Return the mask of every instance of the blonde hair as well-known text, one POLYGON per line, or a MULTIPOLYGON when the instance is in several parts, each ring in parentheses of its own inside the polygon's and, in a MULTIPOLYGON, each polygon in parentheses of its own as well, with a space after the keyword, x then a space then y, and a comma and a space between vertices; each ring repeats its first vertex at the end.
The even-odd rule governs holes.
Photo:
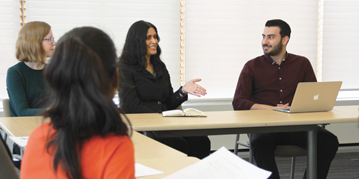
POLYGON ((29 22, 24 25, 19 32, 18 38, 16 42, 16 57, 19 61, 26 62, 41 62, 43 65, 46 61, 46 54, 42 46, 42 42, 44 37, 49 33, 51 29, 50 25, 44 22, 36 21, 32 21, 34 22, 29 22))

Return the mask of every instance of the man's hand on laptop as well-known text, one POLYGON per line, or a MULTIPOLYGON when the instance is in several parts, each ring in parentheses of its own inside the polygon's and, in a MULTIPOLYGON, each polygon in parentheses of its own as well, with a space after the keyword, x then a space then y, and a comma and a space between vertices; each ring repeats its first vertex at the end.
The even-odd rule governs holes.
POLYGON ((257 103, 253 105, 250 109, 251 110, 270 110, 276 108, 290 108, 289 103, 285 104, 277 104, 277 106, 274 106, 262 104, 257 104, 257 103))
POLYGON ((277 106, 272 108, 290 108, 289 103, 285 103, 287 104, 277 104, 277 106))

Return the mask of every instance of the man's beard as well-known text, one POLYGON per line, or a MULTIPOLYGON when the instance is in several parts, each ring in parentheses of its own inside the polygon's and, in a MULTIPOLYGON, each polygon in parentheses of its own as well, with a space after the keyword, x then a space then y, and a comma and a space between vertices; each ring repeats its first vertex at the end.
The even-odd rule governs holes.
MULTIPOLYGON (((269 52, 265 52, 264 50, 264 54, 271 56, 275 56, 280 54, 282 50, 283 46, 281 42, 276 45, 277 46, 272 46, 272 50, 269 52)), ((268 45, 263 45, 263 47, 266 46, 268 45)))

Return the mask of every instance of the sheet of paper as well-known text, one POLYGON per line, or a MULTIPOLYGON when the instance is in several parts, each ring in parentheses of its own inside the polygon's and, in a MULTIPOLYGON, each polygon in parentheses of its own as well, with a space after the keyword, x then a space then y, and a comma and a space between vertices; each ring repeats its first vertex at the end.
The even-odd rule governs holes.
POLYGON ((213 153, 209 156, 194 164, 165 177, 163 179, 184 179, 182 178, 191 179, 216 179, 220 178, 233 179, 267 179, 271 174, 271 172, 261 169, 254 165, 242 159, 236 155, 229 151, 225 147, 221 147, 220 149, 213 153))
POLYGON ((141 177, 155 175, 162 174, 165 172, 157 170, 146 166, 139 163, 135 163, 135 176, 136 178, 141 177))
POLYGON ((26 147, 28 140, 29 137, 17 137, 9 136, 10 139, 19 146, 24 148, 25 147, 26 147))

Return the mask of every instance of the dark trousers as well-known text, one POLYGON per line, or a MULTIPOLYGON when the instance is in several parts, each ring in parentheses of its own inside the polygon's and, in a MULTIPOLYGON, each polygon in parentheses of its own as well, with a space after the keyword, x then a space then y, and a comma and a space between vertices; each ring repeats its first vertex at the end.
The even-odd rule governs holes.
POLYGON ((153 138, 156 140, 168 146, 187 154, 189 156, 198 157, 196 158, 202 159, 209 155, 210 153, 210 141, 208 137, 206 136, 198 136, 194 137, 178 137, 158 138, 153 138))
MULTIPOLYGON (((295 145, 307 149, 307 132, 288 132, 286 133, 259 133, 251 134, 250 139, 255 160, 258 167, 268 170, 272 172, 270 179, 280 179, 274 156, 274 151, 277 145, 295 145)), ((339 143, 337 138, 335 135, 321 127, 318 127, 317 134, 317 179, 326 179, 331 163, 335 156, 338 149, 339 143)), ((303 178, 306 178, 306 173, 305 173, 303 178)))

